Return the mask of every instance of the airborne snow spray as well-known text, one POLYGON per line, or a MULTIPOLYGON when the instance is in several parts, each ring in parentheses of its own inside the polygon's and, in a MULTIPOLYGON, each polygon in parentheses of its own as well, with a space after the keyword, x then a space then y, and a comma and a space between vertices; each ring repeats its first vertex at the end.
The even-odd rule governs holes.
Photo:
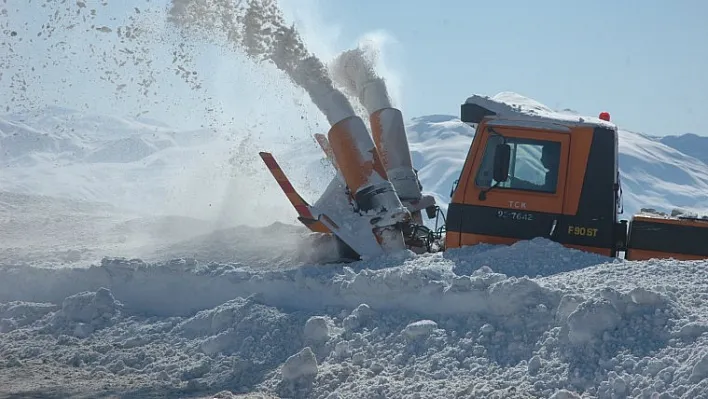
POLYGON ((353 107, 342 93, 334 87, 326 68, 319 58, 307 51, 306 47, 294 26, 287 26, 281 13, 274 0, 250 0, 242 5, 231 0, 217 0, 206 3, 198 0, 173 0, 169 18, 178 26, 184 29, 202 33, 206 37, 225 39, 231 45, 244 52, 253 59, 259 61, 270 61, 279 69, 287 74, 294 83, 306 90, 314 104, 322 111, 332 125, 355 114, 353 107))
POLYGON ((366 109, 370 115, 380 109, 392 107, 391 100, 386 85, 385 80, 379 76, 375 69, 377 54, 376 50, 370 47, 361 47, 341 52, 329 66, 334 82, 341 86, 348 94, 357 98, 366 109))
MULTIPOLYGON (((209 33, 215 30, 225 35, 229 42, 243 49, 251 58, 270 61, 283 71, 298 85, 306 90, 315 104, 325 115, 332 126, 328 135, 338 164, 348 187, 353 191, 359 209, 373 211, 381 222, 375 226, 374 232, 382 246, 399 249, 404 247, 401 232, 389 227, 406 218, 407 212, 397 197, 379 156, 377 147, 344 94, 335 88, 323 63, 315 56, 308 52, 294 27, 287 27, 279 10, 273 0, 251 0, 241 9, 235 8, 230 0, 215 1, 208 7, 198 1, 173 0, 172 19, 179 26, 204 30, 209 33), (217 8, 219 18, 213 17, 217 8)), ((383 87, 385 92, 385 84, 369 85, 374 89, 383 87)), ((390 107, 390 103, 386 102, 379 108, 390 107)), ((375 93, 371 100, 381 97, 375 93)))
MULTIPOLYGON (((16 114, 38 112, 47 124, 39 129, 64 140, 75 140, 87 151, 93 151, 92 142, 85 146, 84 136, 96 140, 98 146, 118 138, 118 134, 139 134, 155 122, 144 117, 164 107, 168 114, 177 114, 171 104, 183 115, 194 111, 192 119, 202 128, 174 128, 156 123, 156 134, 148 138, 148 145, 165 135, 151 158, 109 167, 112 179, 95 179, 102 172, 86 172, 87 163, 81 153, 69 154, 52 173, 73 185, 72 198, 105 200, 121 207, 126 206, 144 213, 177 215, 209 220, 217 229, 235 224, 261 225, 278 221, 293 221, 292 210, 272 182, 256 155, 263 145, 253 144, 251 128, 260 129, 261 124, 251 114, 241 126, 225 118, 225 109, 235 105, 211 97, 216 94, 209 84, 219 83, 212 71, 234 64, 198 66, 199 58, 213 50, 228 50, 225 58, 243 58, 244 54, 255 60, 270 61, 287 74, 294 83, 303 86, 331 122, 352 115, 351 106, 343 95, 334 89, 323 63, 307 52, 296 31, 285 24, 271 1, 252 1, 239 7, 228 1, 175 1, 165 7, 148 2, 109 2, 103 1, 9 2, 0 5, 0 89, 5 95, 1 111, 16 114), (135 117, 107 119, 108 123, 100 124, 83 114, 106 108, 112 114, 129 114, 135 117), (67 128, 51 119, 64 120, 63 109, 69 107, 67 128), (112 195, 119 186, 125 186, 123 196, 112 195), (276 16, 275 25, 268 21, 269 12, 276 16), (46 104, 55 104, 60 108, 45 110, 46 104), (179 92, 183 82, 191 90, 179 92), (265 31, 276 25, 270 37, 265 31), (266 44, 261 48, 258 43, 260 39, 266 44)), ((255 69, 256 79, 270 83, 268 72, 255 69)), ((282 117, 275 117, 269 112, 267 123, 281 124, 282 117)), ((283 246, 280 237, 270 236, 271 244, 283 246)), ((108 164, 104 162, 93 169, 104 171, 108 164)), ((277 89, 277 96, 290 85, 277 89)), ((297 166, 308 167, 309 159, 297 166)), ((50 191, 56 182, 45 184, 50 191)))

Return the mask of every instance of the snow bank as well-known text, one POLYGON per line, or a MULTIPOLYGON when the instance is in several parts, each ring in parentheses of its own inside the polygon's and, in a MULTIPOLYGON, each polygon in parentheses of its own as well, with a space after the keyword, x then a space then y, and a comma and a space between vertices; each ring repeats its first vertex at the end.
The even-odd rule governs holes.
POLYGON ((354 264, 359 271, 347 266, 304 266, 298 269, 263 271, 253 270, 238 264, 201 263, 193 259, 184 259, 158 264, 149 264, 137 259, 104 259, 103 265, 86 268, 47 270, 22 267, 5 267, 0 285, 0 301, 17 300, 60 303, 70 293, 96 290, 101 287, 109 287, 126 309, 163 316, 180 316, 216 306, 232 298, 256 295, 265 303, 274 306, 313 311, 335 306, 354 308, 364 302, 374 310, 401 310, 430 315, 481 313, 500 315, 512 314, 525 308, 531 303, 545 303, 550 306, 559 299, 557 292, 545 289, 528 278, 507 278, 504 274, 490 273, 474 276, 456 276, 451 272, 452 264, 437 255, 429 255, 419 259, 411 258, 401 264, 398 258, 389 259, 386 265, 396 267, 373 271, 364 264, 354 264), (172 292, 192 292, 190 296, 165 295, 162 289, 172 292))
POLYGON ((531 240, 520 241, 509 246, 478 245, 478 246, 447 250, 444 257, 455 262, 453 270, 456 274, 467 275, 472 274, 481 268, 511 276, 528 276, 532 277, 552 275, 603 263, 622 262, 618 259, 573 249, 566 249, 561 244, 542 238, 538 238, 531 240))
POLYGON ((0 349, 4 354, 0 366, 14 377, 6 387, 20 393, 28 371, 54 370, 77 379, 66 393, 94 392, 110 380, 115 394, 154 392, 184 394, 251 391, 289 397, 522 397, 527 396, 554 397, 650 397, 654 394, 695 397, 708 393, 703 355, 708 335, 708 306, 703 304, 708 262, 609 262, 597 257, 598 265, 570 250, 534 240, 511 248, 485 247, 468 256, 404 255, 345 265, 305 266, 296 269, 262 270, 234 264, 184 260, 151 264, 136 260, 106 259, 102 265, 84 269, 41 269, 5 266, 0 269, 0 349), (564 271, 540 278, 514 277, 498 272, 505 269, 518 275, 522 265, 508 266, 507 260, 523 253, 546 257, 544 272, 564 271), (459 272, 473 269, 475 256, 486 261, 467 275, 459 272), (562 265, 578 261, 574 268, 562 265))

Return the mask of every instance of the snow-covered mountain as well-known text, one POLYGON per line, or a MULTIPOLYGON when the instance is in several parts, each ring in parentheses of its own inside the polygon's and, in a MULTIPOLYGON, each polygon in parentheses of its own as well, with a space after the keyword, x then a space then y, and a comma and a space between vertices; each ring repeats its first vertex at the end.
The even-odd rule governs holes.
MULTIPOLYGON (((210 129, 190 130, 173 129, 154 122, 143 122, 110 116, 85 114, 77 111, 53 107, 28 115, 6 115, 0 119, 0 187, 5 191, 109 203, 118 208, 148 214, 188 215, 204 219, 219 219, 226 223, 261 225, 289 216, 282 211, 280 195, 270 195, 278 200, 269 202, 266 198, 272 193, 268 174, 258 157, 259 149, 249 133, 210 129), (272 216, 261 222, 253 212, 272 216)), ((298 154, 297 147, 309 143, 296 143, 289 148, 298 154)), ((292 155, 292 162, 299 161, 292 155)), ((315 164, 320 161, 312 157, 315 164)))
MULTIPOLYGON (((63 108, 53 107, 30 114, 11 114, 0 118, 0 161, 3 167, 0 182, 2 190, 27 194, 38 194, 108 203, 121 208, 153 214, 168 214, 221 220, 225 223, 263 225, 278 221, 293 222, 294 214, 258 157, 258 151, 272 151, 303 195, 314 200, 332 176, 332 171, 313 139, 305 135, 288 143, 258 142, 250 132, 207 129, 190 131, 175 129, 155 121, 141 121, 104 115, 91 115, 63 108)), ((620 160, 626 215, 630 215, 645 206, 667 211, 675 207, 700 210, 708 208, 708 165, 705 158, 708 153, 708 138, 693 135, 654 137, 626 130, 620 130, 620 160)), ((475 131, 453 115, 430 115, 409 119, 407 129, 414 163, 425 190, 435 196, 438 203, 446 208, 452 184, 458 177, 475 131)), ((544 105, 532 103, 537 110, 544 105)))
POLYGON ((708 164, 708 136, 700 136, 690 133, 679 135, 669 135, 659 138, 660 142, 666 145, 698 159, 707 164, 708 164))

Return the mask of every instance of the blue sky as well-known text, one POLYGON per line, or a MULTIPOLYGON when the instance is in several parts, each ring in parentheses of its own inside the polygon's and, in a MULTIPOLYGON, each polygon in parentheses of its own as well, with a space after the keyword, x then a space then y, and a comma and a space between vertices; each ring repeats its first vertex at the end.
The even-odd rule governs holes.
MULTIPOLYGON (((650 0, 574 2, 553 0, 480 2, 460 0, 280 0, 287 17, 295 22, 310 49, 326 61, 365 38, 375 40, 382 46, 381 73, 387 78, 396 104, 402 108, 407 118, 429 114, 459 114, 459 104, 472 94, 493 95, 502 91, 515 91, 557 109, 569 108, 590 116, 606 110, 621 127, 654 135, 693 133, 708 135, 708 123, 703 116, 708 108, 708 30, 708 2, 699 0, 669 1, 650 0)), ((103 72, 86 49, 85 36, 62 37, 76 53, 46 67, 48 54, 41 45, 15 42, 14 51, 24 54, 24 63, 38 67, 22 76, 28 81, 27 94, 57 105, 83 108, 90 111, 126 114, 149 110, 148 116, 183 125, 198 125, 203 117, 196 108, 220 107, 225 111, 218 115, 222 122, 267 126, 262 129, 277 129, 281 135, 289 129, 325 130, 324 118, 279 71, 254 65, 237 55, 207 50, 199 60, 200 76, 206 76, 207 100, 179 85, 169 67, 170 48, 156 48, 149 54, 164 71, 153 97, 142 98, 134 92, 124 92, 117 98, 113 85, 99 79, 103 72)), ((9 23, 22 26, 23 20, 29 21, 28 36, 43 23, 41 2, 10 2, 9 23)), ((168 0, 127 0, 99 8, 99 17, 109 25, 131 13, 134 6, 164 5, 168 0)), ((126 76, 139 73, 129 65, 119 71, 126 76)), ((2 108, 15 106, 6 96, 0 100, 2 108)), ((0 81, 0 90, 10 81, 7 71, 0 81)), ((154 29, 165 29, 158 23, 154 29)))
POLYGON ((308 40, 315 43, 319 40, 331 47, 344 48, 353 44, 364 32, 383 31, 387 36, 384 56, 387 68, 400 84, 401 103, 408 115, 459 112, 459 104, 472 93, 493 95, 501 91, 515 91, 555 108, 572 108, 584 114, 594 115, 604 110, 611 112, 614 121, 628 129, 659 135, 692 132, 708 136, 708 76, 708 2, 699 0, 666 1, 650 0, 609 1, 601 0, 583 2, 556 0, 529 1, 401 0, 288 0, 287 7, 308 5, 302 12, 293 12, 303 25, 320 26, 324 33, 320 38, 308 28, 308 40), (306 15, 315 12, 316 17, 306 15))

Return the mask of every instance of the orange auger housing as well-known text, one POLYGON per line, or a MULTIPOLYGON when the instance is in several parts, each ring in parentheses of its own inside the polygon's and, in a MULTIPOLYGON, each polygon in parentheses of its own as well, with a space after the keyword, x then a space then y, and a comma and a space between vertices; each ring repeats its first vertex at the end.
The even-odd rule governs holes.
POLYGON ((368 217, 376 240, 384 251, 388 251, 405 248, 402 232, 398 225, 410 220, 410 214, 398 198, 381 161, 379 153, 362 120, 356 116, 352 116, 337 123, 329 130, 328 137, 334 157, 348 189, 352 194, 358 213, 364 217, 368 217))

